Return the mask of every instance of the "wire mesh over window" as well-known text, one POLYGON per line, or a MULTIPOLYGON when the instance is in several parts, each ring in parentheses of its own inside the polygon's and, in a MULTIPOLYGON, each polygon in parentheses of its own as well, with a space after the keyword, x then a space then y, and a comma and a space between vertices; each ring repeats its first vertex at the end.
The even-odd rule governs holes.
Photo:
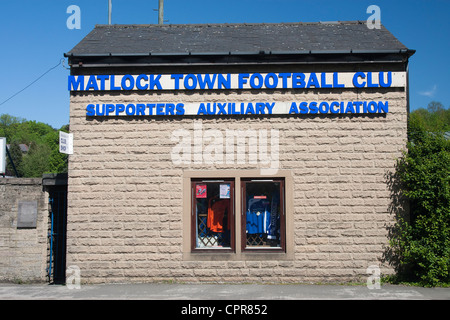
POLYGON ((197 220, 198 229, 197 246, 198 248, 219 247, 230 247, 229 235, 230 235, 229 231, 223 232, 214 232, 210 230, 207 226, 207 217, 206 213, 201 215, 198 215, 197 220))

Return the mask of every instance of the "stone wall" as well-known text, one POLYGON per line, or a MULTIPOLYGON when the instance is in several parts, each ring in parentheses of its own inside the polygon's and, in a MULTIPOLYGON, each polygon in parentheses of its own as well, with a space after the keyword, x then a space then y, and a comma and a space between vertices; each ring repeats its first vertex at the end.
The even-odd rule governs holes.
POLYGON ((242 91, 177 92, 160 92, 152 94, 126 92, 116 93, 79 93, 71 95, 70 129, 74 136, 74 151, 69 164, 68 231, 68 265, 80 266, 82 282, 136 282, 159 281, 214 282, 328 282, 365 281, 367 277, 366 270, 371 265, 380 266, 382 274, 391 273, 392 269, 383 260, 383 254, 388 243, 387 229, 394 219, 389 210, 391 200, 385 174, 393 171, 395 163, 406 143, 407 109, 406 88, 348 90, 333 89, 242 91), (234 256, 204 259, 186 258, 186 233, 182 230, 191 222, 183 217, 183 194, 190 191, 183 189, 183 176, 187 170, 200 170, 214 172, 218 170, 253 170, 261 168, 259 164, 194 163, 174 165, 170 154, 177 143, 173 138, 175 130, 188 130, 193 137, 195 124, 199 122, 204 130, 246 130, 279 129, 279 168, 291 173, 293 184, 292 190, 285 190, 292 195, 292 215, 289 228, 293 242, 289 249, 292 254, 284 259, 272 259, 261 256, 238 258, 234 256), (86 105, 90 103, 141 103, 205 101, 220 101, 225 98, 229 101, 336 101, 389 100, 389 113, 385 115, 327 115, 248 117, 204 117, 140 118, 126 117, 86 118, 86 105))
POLYGON ((43 190, 42 185, 42 179, 38 178, 34 179, 26 178, 0 178, 0 281, 15 282, 44 282, 46 279, 47 249, 48 243, 47 239, 48 223, 48 202, 46 194, 43 190), (18 204, 22 201, 37 201, 37 216, 36 227, 29 228, 22 228, 18 227, 18 204))

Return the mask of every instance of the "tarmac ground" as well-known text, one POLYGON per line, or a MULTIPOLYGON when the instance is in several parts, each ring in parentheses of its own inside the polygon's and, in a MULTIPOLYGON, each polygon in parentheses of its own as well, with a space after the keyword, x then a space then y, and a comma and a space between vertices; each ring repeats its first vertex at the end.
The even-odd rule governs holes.
POLYGON ((294 284, 278 285, 248 284, 158 284, 154 283, 144 284, 106 284, 73 286, 41 284, 20 284, 0 283, 0 300, 184 300, 199 300, 204 301, 219 300, 223 301, 240 300, 254 301, 267 300, 450 300, 450 288, 429 288, 393 285, 383 285, 379 288, 370 289, 364 285, 298 285, 294 284))

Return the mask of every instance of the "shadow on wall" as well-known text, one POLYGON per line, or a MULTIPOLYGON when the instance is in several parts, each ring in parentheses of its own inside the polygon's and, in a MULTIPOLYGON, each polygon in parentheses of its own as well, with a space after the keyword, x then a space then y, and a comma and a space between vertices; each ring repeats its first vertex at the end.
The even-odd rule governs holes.
POLYGON ((393 267, 397 276, 406 276, 412 272, 409 267, 401 264, 401 255, 397 248, 396 242, 398 241, 401 231, 401 222, 405 221, 409 222, 410 218, 410 205, 408 200, 402 193, 402 184, 398 172, 398 162, 396 163, 394 172, 389 171, 385 173, 385 181, 390 192, 390 199, 389 212, 394 218, 394 223, 384 225, 388 232, 389 245, 386 246, 383 254, 382 261, 387 263, 393 267))

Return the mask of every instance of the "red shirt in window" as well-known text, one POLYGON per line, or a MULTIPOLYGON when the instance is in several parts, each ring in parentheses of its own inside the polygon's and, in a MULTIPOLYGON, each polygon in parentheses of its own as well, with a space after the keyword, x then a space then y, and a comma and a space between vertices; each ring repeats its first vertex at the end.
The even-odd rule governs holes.
MULTIPOLYGON (((207 223, 207 227, 213 232, 224 232, 224 219, 225 213, 229 211, 229 199, 222 199, 224 200, 216 199, 212 199, 209 201, 208 212, 207 223)), ((229 229, 229 222, 226 227, 229 229)), ((230 216, 228 213, 228 219, 230 216)))

